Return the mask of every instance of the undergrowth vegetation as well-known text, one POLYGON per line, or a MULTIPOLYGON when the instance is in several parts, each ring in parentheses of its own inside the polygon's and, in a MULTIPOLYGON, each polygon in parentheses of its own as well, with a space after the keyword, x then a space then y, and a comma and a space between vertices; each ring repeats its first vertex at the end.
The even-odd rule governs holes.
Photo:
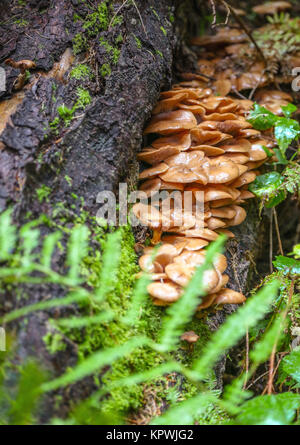
POLYGON ((216 253, 221 251, 225 240, 222 236, 208 248, 205 265, 198 268, 183 296, 165 311, 153 307, 147 296, 148 277, 144 275, 134 283, 135 267, 131 257, 134 251, 123 244, 132 236, 128 226, 102 237, 102 254, 96 252, 96 260, 88 256, 90 231, 86 225, 78 224, 73 227, 66 243, 60 230, 53 231, 44 237, 42 244, 38 227, 42 219, 25 224, 18 232, 11 220, 11 214, 8 210, 0 216, 0 258, 2 265, 0 272, 1 288, 8 290, 11 286, 53 284, 65 289, 61 298, 47 299, 29 305, 23 297, 18 308, 3 315, 0 321, 7 329, 17 320, 26 318, 40 311, 48 311, 51 323, 43 339, 50 354, 55 354, 64 349, 66 338, 78 344, 78 363, 63 374, 55 377, 46 373, 34 360, 15 366, 16 345, 12 346, 8 358, 2 353, 0 404, 1 424, 25 424, 37 422, 36 407, 49 391, 59 399, 63 389, 93 375, 96 389, 88 398, 72 406, 67 419, 52 417, 52 424, 112 424, 126 422, 130 418, 138 424, 138 410, 143 404, 146 390, 152 388, 155 397, 165 400, 167 408, 161 415, 162 407, 158 405, 150 418, 142 419, 157 424, 219 423, 252 424, 289 424, 298 422, 296 413, 300 405, 300 398, 298 394, 300 351, 296 348, 289 354, 283 356, 280 366, 280 382, 288 390, 276 395, 270 394, 253 397, 246 384, 263 362, 287 344, 287 333, 299 328, 298 295, 296 291, 299 280, 299 260, 291 258, 292 268, 279 258, 274 263, 277 271, 266 280, 265 286, 254 295, 215 332, 196 353, 189 354, 183 359, 180 337, 190 323, 204 291, 202 287, 202 274, 211 264, 216 253), (214 367, 222 355, 237 343, 249 331, 253 338, 248 369, 225 387, 223 394, 216 390, 213 374, 214 367), (61 274, 51 268, 52 257, 57 250, 64 251, 65 271, 61 274), (53 310, 62 307, 69 308, 68 316, 53 317, 53 310), (186 389, 180 395, 178 384, 186 389))

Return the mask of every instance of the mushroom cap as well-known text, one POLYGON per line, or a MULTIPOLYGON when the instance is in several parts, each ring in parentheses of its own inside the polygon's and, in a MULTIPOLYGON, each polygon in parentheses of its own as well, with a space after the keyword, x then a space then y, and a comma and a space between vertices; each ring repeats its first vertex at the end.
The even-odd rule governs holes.
POLYGON ((226 221, 226 226, 228 227, 235 226, 240 224, 245 220, 247 215, 246 210, 241 207, 236 205, 232 205, 234 206, 231 206, 236 212, 235 216, 231 219, 226 221))
POLYGON ((180 338, 183 341, 187 341, 189 343, 196 343, 200 337, 193 331, 187 331, 182 334, 180 338))
POLYGON ((210 217, 207 221, 207 225, 208 229, 214 230, 218 228, 225 227, 226 225, 227 224, 220 219, 214 217, 210 217))
POLYGON ((139 258, 139 265, 142 270, 142 271, 150 273, 163 273, 163 267, 157 262, 153 260, 152 255, 148 254, 145 254, 139 258))
POLYGON ((220 160, 217 158, 212 158, 209 162, 210 164, 209 169, 209 173, 208 177, 209 183, 219 184, 226 183, 238 178, 239 174, 239 170, 236 164, 229 160, 220 160))
POLYGON ((207 35, 199 37, 196 37, 191 40, 191 45, 206 46, 210 46, 221 45, 223 46, 227 44, 234 43, 238 43, 243 42, 247 40, 247 36, 239 30, 235 29, 224 28, 218 31, 216 35, 207 35))
POLYGON ((169 303, 176 301, 179 299, 182 293, 182 289, 178 286, 172 282, 153 282, 148 285, 147 288, 149 294, 156 299, 169 303))
POLYGON ((256 13, 261 15, 274 14, 280 11, 283 11, 292 7, 291 3, 284 1, 274 1, 270 2, 267 2, 261 5, 256 6, 252 8, 252 11, 256 13))
POLYGON ((235 217, 236 213, 236 210, 232 207, 234 206, 224 206, 226 207, 222 207, 211 209, 211 212, 212 216, 219 218, 231 219, 235 217))
POLYGON ((192 137, 192 141, 196 143, 197 144, 205 144, 213 146, 217 144, 232 138, 232 136, 231 135, 225 134, 220 131, 215 130, 211 131, 212 130, 206 130, 198 127, 192 128, 190 132, 192 137))
POLYGON ((226 271, 227 265, 227 260, 225 256, 226 255, 221 254, 217 254, 213 262, 213 264, 216 270, 221 274, 226 271))
POLYGON ((154 148, 147 149, 143 149, 137 156, 139 160, 154 165, 160 162, 173 155, 180 153, 180 148, 173 146, 165 146, 158 149, 152 149, 154 148))
POLYGON ((163 216, 160 211, 153 206, 141 203, 137 203, 132 207, 132 211, 135 216, 140 222, 140 223, 145 225, 153 229, 158 229, 165 225, 169 225, 170 221, 163 216))
POLYGON ((215 232, 209 229, 203 228, 205 229, 192 229, 181 231, 176 232, 179 233, 191 238, 203 238, 204 240, 213 241, 217 239, 218 238, 218 234, 215 232))
POLYGON ((256 140, 251 146, 251 148, 249 152, 249 160, 255 162, 265 160, 267 157, 267 155, 264 149, 263 150, 263 146, 266 146, 267 141, 263 140, 256 140))
POLYGON ((214 87, 216 93, 222 96, 225 96, 230 93, 232 85, 230 81, 227 79, 219 79, 213 83, 213 87, 214 87))
MULTIPOLYGON (((149 254, 151 258, 153 263, 157 263, 164 269, 166 265, 172 262, 173 258, 178 255, 178 251, 174 245, 167 243, 163 243, 162 245, 158 247, 156 251, 155 252, 153 247, 146 248, 144 252, 147 254, 143 256, 148 256, 149 254)), ((147 265, 150 262, 147 258, 147 265)), ((140 261, 143 257, 141 257, 139 261, 140 261)), ((148 271, 151 272, 153 271, 148 271)), ((143 268, 141 267, 144 270, 143 268)))
POLYGON ((225 288, 218 292, 214 301, 214 304, 240 304, 246 301, 246 299, 244 295, 240 293, 227 288, 225 288))
POLYGON ((164 112, 170 111, 177 107, 178 104, 183 100, 189 97, 187 92, 180 92, 178 93, 173 95, 173 96, 163 99, 157 103, 152 112, 153 115, 158 114, 164 112))
POLYGON ((163 162, 160 163, 149 168, 140 173, 139 178, 140 179, 145 179, 157 176, 162 173, 166 172, 168 169, 169 168, 167 164, 163 162))
POLYGON ((235 237, 234 233, 228 230, 229 229, 220 228, 222 229, 217 229, 217 231, 218 233, 226 235, 229 238, 233 238, 235 237))
POLYGON ((206 156, 216 156, 221 155, 226 152, 220 147, 215 147, 208 145, 192 145, 190 148, 190 150, 199 150, 205 153, 206 156))
POLYGON ((179 132, 183 130, 191 129, 197 125, 197 121, 194 115, 190 111, 182 110, 177 110, 158 114, 153 117, 144 132, 144 134, 154 133, 167 134, 175 132, 179 132))
POLYGON ((182 152, 177 155, 171 157, 166 159, 165 162, 170 168, 164 173, 160 174, 160 178, 167 182, 189 183, 198 181, 205 184, 207 183, 207 176, 205 170, 206 165, 209 164, 205 160, 204 153, 201 151, 194 151, 190 152, 182 152))
POLYGON ((159 138, 154 141, 153 141, 151 145, 155 148, 161 148, 166 146, 171 147, 175 147, 179 149, 180 151, 184 151, 188 149, 191 145, 191 136, 190 132, 186 131, 185 131, 172 135, 159 138))
POLYGON ((147 180, 141 184, 140 189, 141 191, 145 192, 148 197, 152 194, 160 190, 161 185, 161 181, 160 178, 153 178, 147 180))
POLYGON ((252 171, 247 171, 238 178, 232 183, 230 184, 235 188, 240 187, 250 183, 254 181, 256 177, 256 173, 252 171))
POLYGON ((183 287, 185 287, 189 282, 191 278, 195 268, 190 266, 186 266, 183 264, 172 263, 168 265, 167 265, 165 270, 168 277, 171 281, 183 287))
POLYGON ((229 141, 228 141, 219 147, 226 151, 224 152, 235 153, 248 153, 251 148, 251 144, 250 143, 247 139, 243 138, 236 138, 229 141))
POLYGON ((202 302, 199 306, 198 304, 197 311, 199 311, 205 309, 211 306, 216 298, 216 294, 213 293, 206 296, 202 299, 202 302))

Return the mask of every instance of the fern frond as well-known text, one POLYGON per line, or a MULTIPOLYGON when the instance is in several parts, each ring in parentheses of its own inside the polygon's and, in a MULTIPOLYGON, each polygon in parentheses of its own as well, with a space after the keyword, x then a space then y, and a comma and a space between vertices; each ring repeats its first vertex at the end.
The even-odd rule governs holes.
POLYGON ((4 260, 8 259, 11 253, 15 247, 16 241, 16 229, 12 222, 11 213, 12 215, 12 210, 8 209, 0 215, 0 260, 4 260))
POLYGON ((116 346, 99 351, 91 355, 73 369, 54 380, 53 380, 42 385, 42 390, 45 392, 51 391, 67 385, 75 383, 77 381, 82 379, 87 376, 102 370, 104 366, 112 364, 115 360, 128 355, 135 350, 135 349, 149 344, 149 340, 145 337, 136 337, 129 340, 121 346, 116 346))
POLYGON ((69 267, 68 277, 75 281, 78 279, 82 259, 87 255, 88 241, 89 231, 87 227, 83 225, 80 225, 72 229, 71 235, 69 239, 68 246, 67 258, 66 263, 69 267))
POLYGON ((90 293, 84 289, 79 289, 76 291, 74 291, 65 297, 61 298, 52 299, 25 306, 21 308, 15 310, 3 316, 0 320, 0 324, 7 323, 29 314, 33 312, 45 310, 60 306, 67 306, 71 304, 80 302, 85 301, 89 301, 90 293))
POLYGON ((245 334, 247 330, 255 325, 270 310, 271 302, 275 299, 279 286, 279 282, 274 280, 272 283, 266 286, 255 295, 248 300, 243 307, 239 308, 237 312, 231 315, 215 334, 212 337, 206 346, 201 357, 193 362, 192 368, 197 376, 198 379, 202 379, 206 377, 221 355, 223 355, 230 347, 234 346, 239 339, 245 334))

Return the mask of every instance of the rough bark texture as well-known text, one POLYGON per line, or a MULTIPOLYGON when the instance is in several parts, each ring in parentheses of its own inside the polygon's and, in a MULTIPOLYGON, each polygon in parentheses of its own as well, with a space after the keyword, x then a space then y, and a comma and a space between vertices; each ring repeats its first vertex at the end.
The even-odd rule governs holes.
MULTIPOLYGON (((0 100, 17 99, 12 87, 19 71, 4 65, 5 59, 30 59, 36 62, 37 67, 31 76, 30 83, 23 92, 18 108, 10 117, 0 137, 0 209, 14 205, 16 219, 22 221, 27 211, 31 210, 33 218, 41 213, 51 214, 51 208, 60 201, 66 207, 75 204, 79 213, 78 201, 72 200, 72 192, 84 199, 84 209, 95 217, 97 209, 96 196, 102 190, 116 190, 118 183, 124 180, 135 182, 137 169, 136 156, 142 141, 142 131, 161 90, 169 88, 172 82, 174 64, 178 71, 185 62, 185 71, 193 66, 194 56, 182 40, 183 33, 190 34, 194 28, 189 18, 196 24, 200 11, 198 2, 181 2, 173 25, 171 18, 174 13, 174 4, 171 0, 151 1, 138 1, 142 22, 134 5, 126 6, 119 12, 123 17, 122 22, 106 30, 100 30, 94 35, 88 35, 74 18, 75 13, 85 18, 91 12, 90 3, 98 4, 102 2, 83 2, 76 0, 38 0, 27 2, 25 7, 18 6, 18 1, 6 1, 2 3, 2 15, 0 26, 0 65, 7 71, 7 87, 0 100), (93 79, 79 81, 69 76, 68 59, 65 74, 60 71, 50 71, 67 49, 72 47, 75 35, 83 31, 87 39, 87 48, 77 56, 77 62, 88 62, 94 73, 93 79), (51 130, 50 123, 58 116, 57 109, 62 103, 71 108, 76 100, 76 88, 83 85, 92 92, 92 103, 84 110, 78 110, 69 126, 58 124, 57 133, 51 130), (115 64, 109 59, 111 74, 103 77, 100 69, 108 62, 106 49, 99 41, 99 37, 113 45, 120 33, 123 39, 118 45, 120 56, 115 64), (40 202, 37 198, 36 191, 42 184, 51 187, 49 201, 40 202)), ((229 243, 228 253, 231 284, 234 289, 245 291, 251 279, 253 264, 263 243, 262 223, 257 217, 257 209, 253 203, 247 221, 236 230, 237 238, 229 243)), ((67 366, 74 366, 77 360, 76 347, 69 341, 67 350, 54 356, 47 354, 42 338, 46 331, 49 313, 38 313, 30 316, 28 322, 17 324, 18 353, 21 360, 33 354, 39 357, 54 374, 60 374, 67 366)), ((46 295, 60 295, 62 291, 56 287, 47 286, 31 289, 26 289, 30 302, 38 301, 46 295)), ((92 389, 93 383, 89 379, 63 396, 68 400, 83 397, 92 389)), ((227 312, 233 311, 232 306, 209 317, 208 322, 213 331, 223 322, 227 312)), ((221 388, 225 359, 217 367, 218 384, 221 388)), ((52 413, 50 400, 43 418, 48 418, 52 413)), ((113 2, 115 12, 122 2, 113 2)))

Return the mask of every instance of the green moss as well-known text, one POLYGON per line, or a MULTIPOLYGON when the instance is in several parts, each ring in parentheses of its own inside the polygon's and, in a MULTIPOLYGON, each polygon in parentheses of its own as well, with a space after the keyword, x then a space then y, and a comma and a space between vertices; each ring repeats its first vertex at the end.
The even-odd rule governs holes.
POLYGON ((156 54, 160 56, 162 59, 163 57, 163 55, 161 51, 157 50, 155 50, 156 54))
POLYGON ((117 44, 122 43, 124 39, 123 38, 122 34, 119 34, 115 40, 116 45, 117 44))
POLYGON ((101 46, 104 46, 109 56, 111 61, 113 64, 117 64, 120 54, 120 50, 112 46, 109 42, 105 41, 103 37, 100 37, 99 42, 101 46))
POLYGON ((86 78, 90 78, 92 77, 92 73, 90 67, 85 64, 78 64, 71 70, 70 74, 70 78, 74 78, 77 80, 81 80, 86 78))
POLYGON ((167 36, 167 32, 165 28, 162 26, 160 28, 164 35, 165 36, 167 36))
POLYGON ((140 49, 142 48, 142 44, 139 38, 133 34, 134 38, 135 38, 136 44, 139 50, 140 49))
POLYGON ((87 40, 85 36, 81 33, 77 33, 73 39, 73 51, 75 55, 76 55, 87 49, 87 40))
POLYGON ((74 107, 70 109, 64 104, 60 106, 57 109, 59 115, 63 120, 66 126, 69 126, 73 118, 73 117, 75 111, 74 107))
POLYGON ((84 108, 91 103, 91 97, 89 91, 81 87, 78 87, 76 91, 76 94, 78 98, 75 105, 73 106, 77 109, 78 108, 84 108))
POLYGON ((102 77, 106 77, 110 75, 111 73, 111 68, 109 64, 108 63, 104 63, 101 67, 100 69, 100 73, 102 77))
POLYGON ((63 341, 63 337, 59 332, 51 333, 53 332, 48 332, 44 337, 43 335, 43 340, 46 346, 46 348, 50 354, 54 354, 60 351, 64 351, 66 349, 66 345, 63 341))
POLYGON ((37 197, 40 203, 41 202, 45 201, 48 202, 49 200, 49 196, 51 192, 51 188, 45 185, 43 185, 38 189, 36 191, 37 197))
POLYGON ((94 12, 88 14, 82 27, 86 30, 89 37, 92 37, 96 35, 101 31, 105 31, 108 29, 109 23, 110 12, 107 1, 103 1, 97 8, 94 12))

